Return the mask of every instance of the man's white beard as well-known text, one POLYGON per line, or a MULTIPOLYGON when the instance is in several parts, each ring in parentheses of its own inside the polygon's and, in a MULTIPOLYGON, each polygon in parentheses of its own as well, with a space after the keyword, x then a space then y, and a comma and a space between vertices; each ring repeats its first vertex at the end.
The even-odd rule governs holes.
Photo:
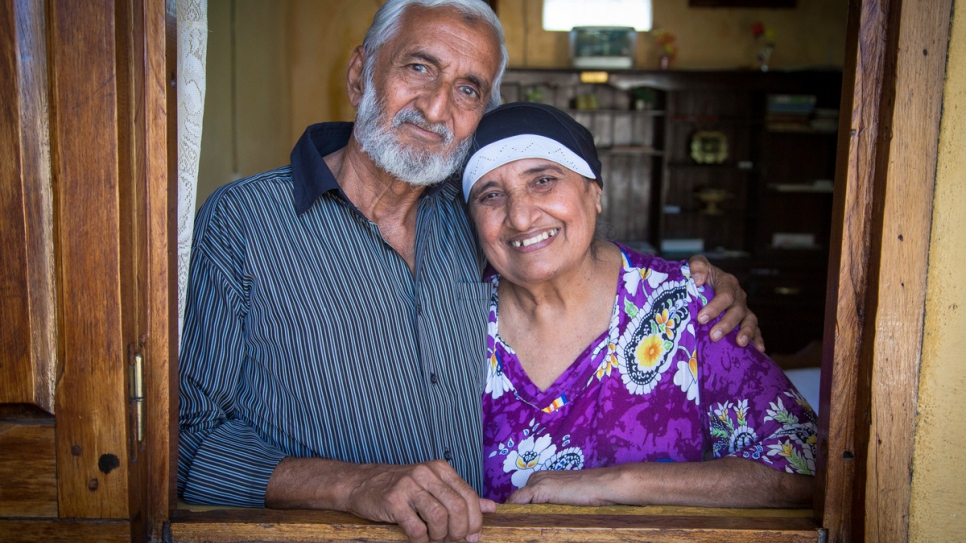
POLYGON ((454 138, 452 133, 445 125, 430 123, 420 111, 413 109, 405 109, 398 112, 390 123, 386 123, 384 106, 376 97, 371 79, 366 82, 364 94, 357 111, 354 135, 357 141, 378 167, 400 180, 416 186, 428 186, 443 181, 461 166, 470 147, 472 138, 468 137, 447 151, 434 153, 427 150, 405 145, 398 141, 394 129, 407 122, 443 137, 443 147, 451 146, 454 138))

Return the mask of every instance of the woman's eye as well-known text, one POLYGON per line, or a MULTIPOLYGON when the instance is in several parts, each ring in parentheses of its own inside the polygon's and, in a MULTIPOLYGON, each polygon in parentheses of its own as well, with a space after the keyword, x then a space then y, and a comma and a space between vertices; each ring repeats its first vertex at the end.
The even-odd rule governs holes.
POLYGON ((481 193, 478 197, 477 201, 482 204, 491 204, 496 202, 502 197, 502 193, 494 191, 489 192, 481 193))
POLYGON ((542 177, 535 180, 532 184, 537 188, 547 188, 551 186, 557 178, 551 177, 542 177))

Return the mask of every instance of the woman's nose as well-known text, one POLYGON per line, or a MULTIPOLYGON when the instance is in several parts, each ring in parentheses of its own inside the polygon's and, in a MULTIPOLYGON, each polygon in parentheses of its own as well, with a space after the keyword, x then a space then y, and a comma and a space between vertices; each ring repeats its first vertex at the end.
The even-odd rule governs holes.
POLYGON ((522 195, 518 196, 511 196, 508 200, 508 219, 511 226, 516 230, 521 231, 525 231, 529 229, 535 221, 540 212, 530 196, 522 195))

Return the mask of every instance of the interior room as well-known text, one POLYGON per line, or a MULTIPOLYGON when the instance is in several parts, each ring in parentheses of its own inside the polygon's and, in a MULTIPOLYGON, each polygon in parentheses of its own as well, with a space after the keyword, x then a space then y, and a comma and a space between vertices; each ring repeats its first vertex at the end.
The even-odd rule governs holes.
MULTIPOLYGON (((955 416, 966 382, 966 287, 959 278, 966 246, 966 21, 963 0, 653 0, 645 13, 632 10, 644 0, 595 0, 621 7, 619 24, 595 18, 606 10, 579 11, 581 30, 561 16, 578 0, 488 0, 503 24, 510 61, 501 91, 502 102, 529 101, 560 106, 593 132, 603 162, 605 235, 635 248, 679 260, 697 252, 739 278, 759 319, 768 353, 795 381, 818 412, 813 506, 793 509, 662 506, 503 505, 484 516, 481 541, 959 541, 965 539, 966 420, 955 416)), ((218 186, 287 164, 294 144, 309 124, 354 119, 346 90, 346 64, 383 0, 16 0, 0 3, 0 258, 0 542, 406 541, 401 528, 339 511, 191 506, 178 497, 180 309, 193 214, 218 186), (179 214, 184 193, 194 198, 179 214)))
MULTIPOLYGON (((580 55, 568 27, 573 21, 554 22, 555 14, 573 13, 583 27, 589 11, 605 17, 608 9, 627 25, 627 7, 610 0, 593 9, 568 0, 497 0, 491 3, 503 23, 510 62, 501 90, 502 102, 537 101, 567 110, 594 133, 603 164, 605 236, 672 261, 699 254, 738 277, 759 320, 768 353, 784 368, 813 406, 817 406, 831 214, 848 2, 844 0, 784 2, 727 2, 676 0, 626 3, 646 5, 645 30, 621 34, 629 42, 608 57, 580 55), (545 30, 547 24, 567 30, 545 30)), ((288 164, 290 151, 306 126, 316 122, 354 119, 343 79, 350 52, 360 42, 379 2, 214 0, 209 3, 206 87, 197 206, 222 183, 288 164)))

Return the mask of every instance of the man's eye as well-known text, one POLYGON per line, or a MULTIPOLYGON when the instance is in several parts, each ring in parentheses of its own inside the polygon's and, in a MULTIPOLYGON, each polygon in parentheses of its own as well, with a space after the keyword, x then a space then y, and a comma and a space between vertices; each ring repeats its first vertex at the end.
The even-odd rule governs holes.
POLYGON ((421 64, 411 64, 410 67, 413 71, 415 71, 419 73, 426 73, 428 70, 426 66, 421 64))
POLYGON ((479 98, 479 92, 475 88, 467 86, 462 86, 464 87, 460 87, 460 92, 466 96, 472 98, 479 98))

